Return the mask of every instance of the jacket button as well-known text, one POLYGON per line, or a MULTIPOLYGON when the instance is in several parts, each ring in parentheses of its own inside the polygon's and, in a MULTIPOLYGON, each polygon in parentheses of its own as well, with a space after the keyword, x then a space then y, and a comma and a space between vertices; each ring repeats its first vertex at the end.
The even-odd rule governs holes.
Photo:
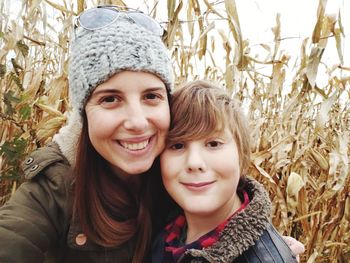
POLYGON ((86 235, 82 233, 81 233, 77 235, 75 239, 76 244, 80 246, 82 246, 86 243, 87 239, 86 235))
POLYGON ((30 171, 34 171, 40 166, 36 165, 33 165, 30 169, 30 171))
POLYGON ((28 165, 30 164, 35 160, 31 157, 30 157, 25 160, 25 164, 28 165))

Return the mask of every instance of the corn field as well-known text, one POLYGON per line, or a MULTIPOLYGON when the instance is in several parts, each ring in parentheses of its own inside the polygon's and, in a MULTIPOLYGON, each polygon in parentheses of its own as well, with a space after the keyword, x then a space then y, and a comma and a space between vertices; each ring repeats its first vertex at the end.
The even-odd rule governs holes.
MULTIPOLYGON (((240 24, 240 13, 234 0, 217 1, 211 0, 173 0, 163 1, 149 0, 141 2, 145 11, 160 21, 166 30, 164 40, 169 49, 178 84, 188 80, 203 78, 220 82, 238 98, 247 109, 253 137, 251 175, 263 183, 268 190, 273 203, 273 223, 281 233, 295 237, 305 245, 306 251, 301 257, 301 262, 350 262, 350 174, 349 170, 350 106, 350 66, 344 63, 343 41, 347 37, 343 30, 350 25, 343 25, 340 13, 335 17, 326 14, 326 0, 319 0, 317 9, 309 11, 317 14, 312 35, 302 40, 297 60, 292 60, 288 50, 282 49, 280 16, 276 16, 276 23, 272 31, 274 36, 270 43, 260 43, 261 55, 257 55, 242 31, 240 24), (339 64, 328 64, 323 59, 324 51, 332 49, 338 57, 339 64), (324 85, 319 85, 315 78, 323 73, 324 85)), ((68 98, 67 76, 69 41, 75 16, 88 7, 104 4, 135 6, 135 1, 34 0, 20 1, 0 0, 0 159, 0 205, 4 203, 18 187, 22 181, 20 165, 26 155, 36 148, 46 144, 66 121, 66 114, 70 109, 68 98)))

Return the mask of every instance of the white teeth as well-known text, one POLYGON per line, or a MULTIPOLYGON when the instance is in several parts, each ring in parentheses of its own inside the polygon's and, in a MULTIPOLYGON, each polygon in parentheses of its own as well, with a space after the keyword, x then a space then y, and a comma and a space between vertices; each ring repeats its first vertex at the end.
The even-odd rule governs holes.
POLYGON ((132 143, 120 141, 120 144, 125 148, 129 150, 140 150, 145 149, 149 142, 149 140, 147 140, 142 142, 136 143, 132 143))

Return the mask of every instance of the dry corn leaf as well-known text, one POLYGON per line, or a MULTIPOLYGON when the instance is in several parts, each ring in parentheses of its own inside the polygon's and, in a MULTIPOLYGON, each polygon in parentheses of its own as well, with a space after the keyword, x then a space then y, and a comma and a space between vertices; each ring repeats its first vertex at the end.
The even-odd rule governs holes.
POLYGON ((336 183, 332 188, 331 191, 327 192, 325 196, 325 199, 329 199, 332 194, 336 193, 345 187, 345 183, 347 178, 349 175, 349 157, 348 153, 349 145, 349 135, 350 134, 346 133, 342 135, 339 135, 339 142, 338 140, 339 147, 338 151, 330 153, 330 174, 335 174, 336 183), (336 173, 336 169, 338 173, 337 175, 336 173), (339 170, 337 168, 340 166, 339 170))
POLYGON ((328 122, 329 118, 329 112, 332 106, 335 102, 336 101, 338 96, 337 94, 333 94, 333 95, 324 101, 322 103, 319 111, 316 117, 316 125, 315 129, 320 132, 324 131, 326 123, 328 122))
POLYGON ((280 15, 278 12, 276 15, 276 26, 272 28, 272 30, 274 34, 274 41, 275 39, 274 48, 274 53, 272 54, 272 58, 274 61, 277 56, 277 53, 279 49, 281 36, 281 30, 280 15))
POLYGON ((82 0, 77 0, 77 14, 80 14, 84 9, 84 2, 86 1, 82 0))
POLYGON ((73 11, 69 10, 65 7, 56 3, 53 2, 49 0, 43 0, 51 6, 58 10, 60 10, 62 12, 73 15, 76 15, 73 11))
POLYGON ((50 87, 49 91, 49 95, 47 100, 47 104, 51 105, 55 105, 57 106, 60 102, 62 100, 67 98, 68 96, 68 80, 66 75, 65 74, 61 74, 61 75, 54 78, 52 80, 47 86, 50 87))
POLYGON ((194 22, 193 11, 192 13, 193 8, 192 1, 188 1, 187 12, 186 11, 187 15, 187 19, 188 21, 187 25, 190 37, 191 36, 195 35, 194 34, 194 22))
POLYGON ((334 34, 335 39, 336 43, 337 51, 339 59, 341 64, 344 64, 343 54, 342 45, 342 39, 340 33, 341 35, 341 30, 339 29, 335 29, 334 34))
POLYGON ((339 8, 338 15, 338 20, 339 28, 341 32, 343 37, 345 37, 345 33, 344 28, 342 22, 342 16, 341 11, 339 8))
POLYGON ((1 123, 0 128, 1 126, 0 133, 0 145, 4 145, 3 144, 7 139, 9 137, 8 134, 8 130, 9 128, 5 121, 1 120, 0 125, 1 123))
POLYGON ((276 185, 275 181, 272 178, 263 168, 258 165, 254 164, 254 166, 258 171, 260 174, 261 175, 267 179, 271 184, 276 185))
POLYGON ((319 3, 317 13, 317 21, 313 31, 312 40, 313 43, 318 43, 320 39, 323 22, 325 13, 325 9, 327 2, 327 0, 319 0, 319 3))
POLYGON ((314 211, 314 212, 307 214, 305 214, 299 217, 294 219, 293 222, 295 222, 305 219, 312 217, 316 215, 319 215, 323 212, 319 211, 314 211))
POLYGON ((259 165, 261 165, 261 163, 270 158, 271 158, 272 155, 271 154, 269 151, 264 151, 260 152, 252 153, 251 158, 254 163, 254 164, 259 165))
POLYGON ((288 212, 290 212, 293 217, 296 213, 296 209, 300 201, 298 197, 299 192, 305 184, 303 180, 300 175, 294 172, 292 172, 288 177, 286 190, 287 194, 287 204, 288 212))
POLYGON ((228 66, 226 66, 226 71, 224 75, 225 77, 225 85, 228 90, 233 90, 234 84, 234 67, 232 64, 228 66))
MULTIPOLYGON (((239 32, 239 36, 241 31, 240 28, 240 24, 237 9, 235 0, 225 0, 225 6, 227 13, 228 14, 230 19, 232 19, 237 27, 235 30, 238 30, 237 33, 239 32)), ((241 38, 242 37, 238 38, 241 39, 241 38)))
POLYGON ((348 195, 345 201, 344 216, 344 218, 343 219, 348 222, 349 225, 350 221, 350 196, 348 195))
POLYGON ((315 163, 317 163, 323 170, 328 171, 329 167, 328 161, 327 160, 318 150, 311 148, 309 150, 313 159, 314 159, 315 163))
MULTIPOLYGON (((167 37, 166 42, 169 49, 173 48, 175 37, 177 30, 181 29, 181 27, 179 27, 179 21, 178 16, 179 18, 179 13, 181 10, 183 6, 183 1, 181 0, 180 1, 175 11, 173 12, 168 12, 173 15, 171 17, 169 16, 170 21, 168 25, 167 32, 167 37)), ((169 1, 172 2, 174 1, 169 1)))
POLYGON ((204 0, 204 2, 208 9, 209 10, 213 13, 217 15, 219 18, 224 19, 224 16, 219 13, 214 7, 213 5, 208 2, 208 0, 204 0))
POLYGON ((235 0, 225 0, 225 7, 229 18, 228 23, 229 21, 229 26, 231 33, 232 33, 236 43, 236 47, 235 58, 234 62, 238 69, 240 70, 244 70, 247 66, 247 62, 244 56, 243 49, 242 37, 239 19, 236 6, 235 0))
POLYGON ((168 18, 170 20, 172 20, 174 17, 176 2, 176 0, 167 0, 167 4, 168 18))
POLYGON ((48 118, 44 118, 37 126, 37 137, 38 141, 42 143, 46 143, 47 141, 48 140, 52 138, 55 133, 62 127, 62 125, 66 123, 66 117, 64 116, 57 116, 59 117, 48 118))
POLYGON ((208 32, 215 28, 215 23, 213 22, 209 24, 204 30, 200 32, 200 36, 198 40, 199 40, 200 44, 199 46, 200 48, 198 54, 198 59, 199 57, 200 61, 205 54, 207 49, 207 38, 208 32))
POLYGON ((323 55, 324 49, 317 46, 315 47, 313 47, 313 48, 310 55, 306 71, 306 75, 311 87, 314 87, 316 82, 316 78, 318 70, 318 67, 320 63, 322 55, 323 55))
POLYGON ((35 103, 35 106, 39 107, 42 110, 51 116, 56 117, 63 117, 63 116, 62 112, 59 111, 47 105, 40 103, 35 103))
POLYGON ((127 6, 124 2, 123 0, 111 0, 111 3, 110 4, 119 6, 123 6, 127 7, 127 6))
POLYGON ((28 6, 29 10, 27 14, 27 18, 26 19, 30 20, 28 21, 32 20, 36 21, 37 20, 34 16, 36 11, 37 13, 40 9, 40 5, 42 1, 43 0, 32 0, 30 1, 26 1, 26 3, 28 6))
POLYGON ((29 81, 29 85, 28 86, 25 90, 23 94, 23 102, 27 102, 30 101, 34 102, 36 95, 38 92, 41 86, 41 84, 43 80, 43 73, 45 69, 45 66, 43 65, 39 67, 35 73, 31 72, 26 73, 25 77, 29 77, 28 78, 25 82, 29 81))
POLYGON ((285 229, 287 229, 290 223, 289 221, 287 205, 285 199, 283 192, 279 186, 277 186, 276 191, 277 189, 276 193, 278 198, 277 199, 278 204, 281 215, 281 223, 283 223, 279 226, 282 227, 285 229))
POLYGON ((269 94, 271 96, 275 96, 280 93, 283 88, 283 83, 285 79, 285 76, 286 74, 282 63, 275 63, 273 66, 272 78, 271 82, 271 86, 269 94))

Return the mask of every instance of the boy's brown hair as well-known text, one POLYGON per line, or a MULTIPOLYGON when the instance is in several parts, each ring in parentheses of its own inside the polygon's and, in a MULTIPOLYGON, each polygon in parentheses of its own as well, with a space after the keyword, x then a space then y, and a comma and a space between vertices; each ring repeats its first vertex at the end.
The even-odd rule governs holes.
POLYGON ((237 101, 230 96, 224 88, 207 81, 200 80, 191 82, 175 90, 171 98, 171 106, 172 122, 168 137, 167 143, 170 144, 181 141, 184 142, 192 140, 202 139, 210 136, 227 128, 231 131, 234 139, 238 148, 241 177, 246 176, 250 161, 250 135, 247 120, 242 111, 237 101))

